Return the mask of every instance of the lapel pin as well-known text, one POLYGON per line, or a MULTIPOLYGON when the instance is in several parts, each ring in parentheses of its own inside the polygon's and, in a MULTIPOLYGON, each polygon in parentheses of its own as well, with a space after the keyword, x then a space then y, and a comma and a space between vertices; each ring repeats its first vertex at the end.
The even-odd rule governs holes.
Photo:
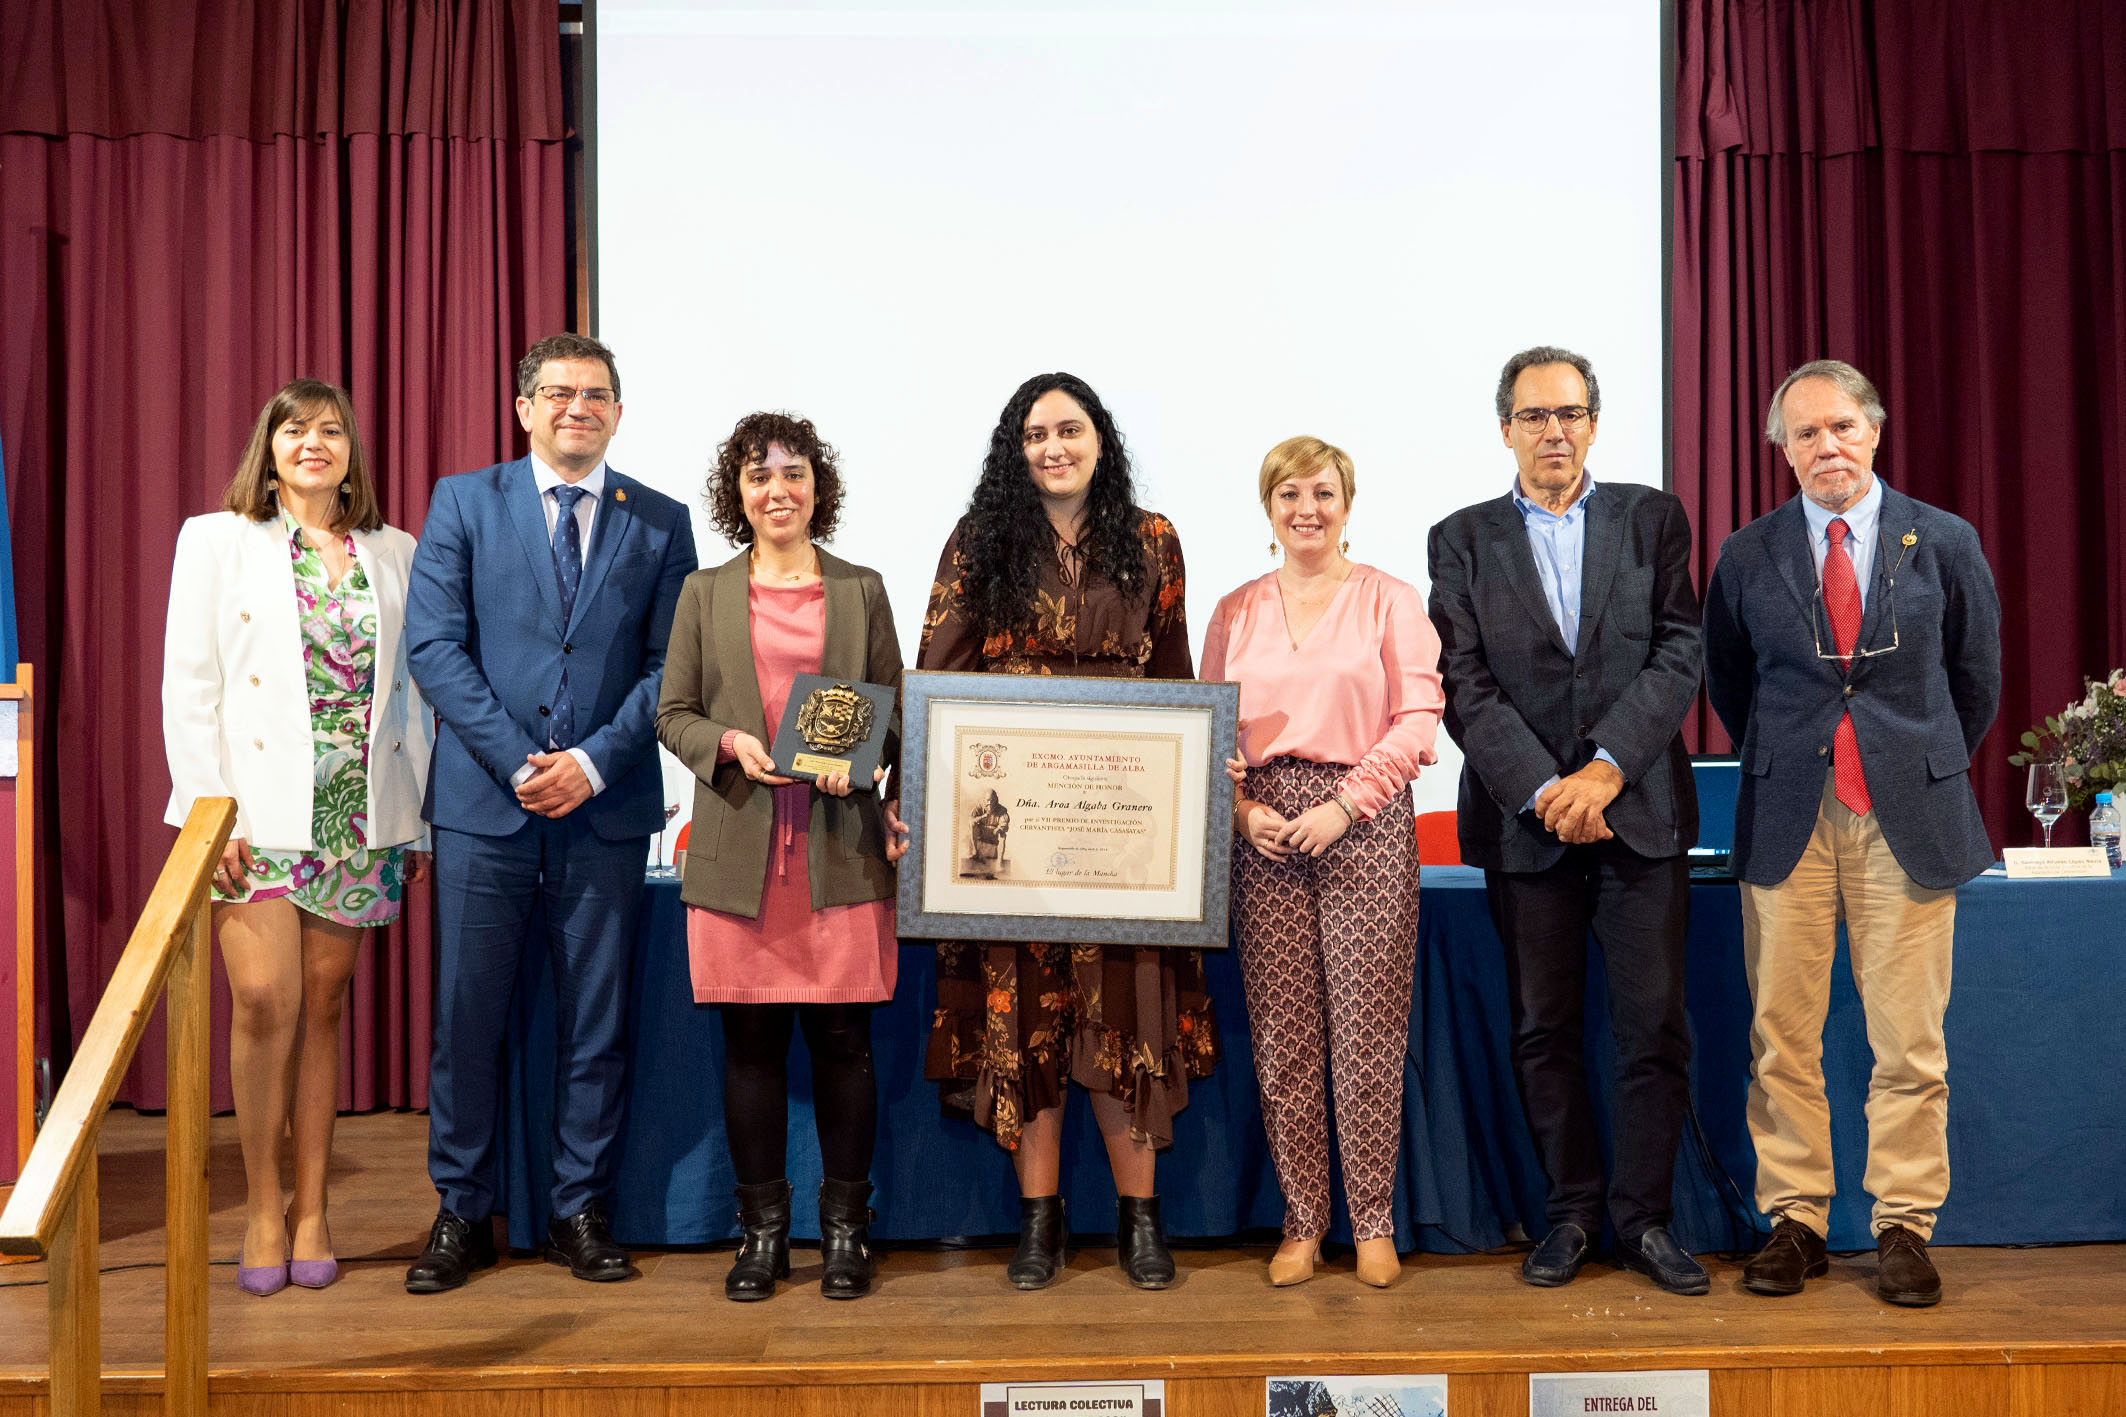
POLYGON ((1908 530, 1901 539, 1901 544, 1908 548, 1916 544, 1918 539, 1915 532, 1908 530))
MULTIPOLYGON (((628 499, 624 489, 616 489, 615 494, 615 500, 619 502, 624 502, 628 499)), ((1911 540, 1908 533, 1907 545, 1909 545, 1911 540)))

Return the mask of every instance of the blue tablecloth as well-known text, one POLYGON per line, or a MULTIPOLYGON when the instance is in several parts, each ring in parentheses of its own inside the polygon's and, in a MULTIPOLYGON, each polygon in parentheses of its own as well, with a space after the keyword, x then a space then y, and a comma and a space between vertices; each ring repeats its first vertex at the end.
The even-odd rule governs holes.
MULTIPOLYGON (((2126 1239, 2126 1025, 2126 873, 2109 880, 2016 882, 1986 875, 1959 891, 1954 984, 1948 1016, 1952 1188, 1935 1240, 1957 1245, 2126 1239)), ((1426 867, 1405 1083, 1403 1155, 1395 1196, 1398 1247, 1443 1251, 1489 1246, 1543 1228, 1544 1186, 1511 1079, 1503 951, 1486 911, 1480 871, 1426 867)), ((643 1247, 735 1239, 731 1172, 720 1121, 721 1036, 717 1011, 692 1004, 676 883, 652 882, 636 947, 629 1092, 613 1195, 616 1235, 643 1247)), ((944 1117, 920 1067, 936 994, 933 949, 904 945, 897 996, 873 1017, 881 1101, 876 1232, 885 1239, 971 1237, 1016 1231, 1016 1191, 1008 1156, 969 1123, 944 1117)), ((1175 1237, 1215 1237, 1280 1226, 1283 1208, 1262 1132, 1244 1001, 1234 958, 1214 953, 1207 962, 1226 1055, 1213 1077, 1195 1084, 1158 1173, 1167 1227, 1175 1237)), ((1695 1110, 1709 1154, 1748 1201, 1755 1158, 1743 1119, 1750 1053, 1736 886, 1693 885, 1688 964, 1695 1110)), ((515 1000, 501 1156, 510 1243, 529 1248, 545 1230, 553 1092, 552 985, 540 969, 515 1000)), ((1842 942, 1824 1048, 1840 1189, 1832 1210, 1832 1248, 1869 1246, 1862 1106, 1872 1059, 1842 942)), ((1745 1242, 1705 1157, 1687 1134, 1676 1176, 1676 1235, 1692 1251, 1727 1250, 1745 1242)), ((1062 1181, 1076 1231, 1112 1229, 1113 1183, 1083 1098, 1071 1105, 1062 1181)), ((814 1236, 818 1154, 810 1117, 809 1073, 801 1040, 793 1044, 790 1174, 797 1189, 796 1233, 814 1236)), ((1609 1035, 1603 1022, 1589 1028, 1589 1056, 1607 1087, 1609 1035)), ((1589 1012, 1599 1020, 1606 995, 1598 951, 1590 947, 1589 1012)))

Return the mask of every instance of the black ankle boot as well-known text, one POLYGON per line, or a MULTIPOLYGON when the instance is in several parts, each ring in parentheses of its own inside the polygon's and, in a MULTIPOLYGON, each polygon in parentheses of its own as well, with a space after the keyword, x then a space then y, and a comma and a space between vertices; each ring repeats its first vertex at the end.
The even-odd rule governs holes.
POLYGON ((868 1226, 876 1215, 867 1204, 873 1188, 870 1183, 829 1180, 822 1180, 819 1198, 820 1245, 824 1271, 821 1284, 822 1296, 832 1299, 854 1299, 868 1294, 872 1288, 874 1269, 868 1241, 868 1226))
POLYGON ((725 1281, 726 1298, 746 1303, 771 1298, 775 1280, 788 1278, 790 1272, 788 1241, 791 1217, 791 1188, 786 1178, 771 1182, 737 1186, 738 1218, 744 1232, 743 1244, 725 1281))
POLYGON ((1130 1283, 1137 1288, 1154 1290, 1167 1288, 1176 1278, 1176 1267, 1163 1236, 1158 1197, 1118 1197, 1117 1247, 1119 1263, 1130 1283))
POLYGON ((1064 1263, 1067 1232, 1063 1199, 1059 1196, 1021 1197, 1021 1222, 1018 1248, 1007 1267, 1007 1278, 1017 1288, 1028 1291, 1047 1287, 1064 1263))

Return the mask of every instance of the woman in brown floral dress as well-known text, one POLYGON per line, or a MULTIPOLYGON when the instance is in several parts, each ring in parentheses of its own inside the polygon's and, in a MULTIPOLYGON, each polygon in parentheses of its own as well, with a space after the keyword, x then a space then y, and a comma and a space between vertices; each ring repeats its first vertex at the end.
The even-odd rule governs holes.
MULTIPOLYGON (((972 941, 939 944, 939 1003, 925 1066, 948 1108, 965 1111, 1012 1153, 1022 1195, 1020 1243, 1006 1274, 1019 1289, 1048 1285, 1062 1262, 1066 1227, 1058 1181, 1064 1103, 1073 1080, 1088 1091, 1113 1169, 1119 1199, 1118 1246, 1125 1274, 1139 1288, 1166 1288, 1176 1273, 1162 1234, 1154 1182, 1157 1151, 1172 1144, 1172 1118, 1187 1102, 1187 1079, 1207 1076, 1217 1059, 1216 1032, 1199 953, 1169 949, 972 941)), ((1129 458, 1121 435, 1093 390, 1072 375, 1055 373, 1026 381, 1001 413, 972 503, 945 546, 926 615, 918 668, 943 671, 1193 678, 1186 626, 1182 551, 1171 522, 1135 505, 1129 458)))

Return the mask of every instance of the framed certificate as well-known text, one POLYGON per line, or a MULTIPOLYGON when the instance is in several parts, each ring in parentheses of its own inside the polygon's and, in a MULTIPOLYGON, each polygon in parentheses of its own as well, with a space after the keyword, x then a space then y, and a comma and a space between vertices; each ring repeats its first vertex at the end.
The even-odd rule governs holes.
POLYGON ((1217 948, 1227 946, 1232 787, 1222 765, 1235 751, 1239 686, 1232 683, 910 671, 904 678, 900 812, 911 831, 911 849, 899 864, 898 927, 902 936, 1217 948))

